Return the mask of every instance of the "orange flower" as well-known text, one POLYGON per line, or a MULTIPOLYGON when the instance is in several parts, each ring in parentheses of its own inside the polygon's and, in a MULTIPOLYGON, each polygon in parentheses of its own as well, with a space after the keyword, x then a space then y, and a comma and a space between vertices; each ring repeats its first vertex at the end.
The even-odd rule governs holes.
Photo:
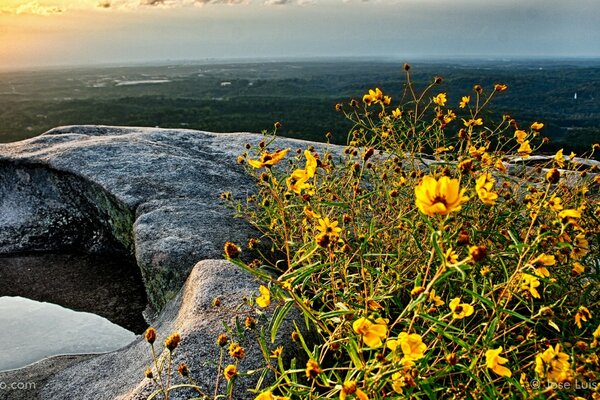
POLYGON ((537 131, 541 130, 544 126, 544 124, 539 122, 535 122, 531 125, 531 129, 537 131))

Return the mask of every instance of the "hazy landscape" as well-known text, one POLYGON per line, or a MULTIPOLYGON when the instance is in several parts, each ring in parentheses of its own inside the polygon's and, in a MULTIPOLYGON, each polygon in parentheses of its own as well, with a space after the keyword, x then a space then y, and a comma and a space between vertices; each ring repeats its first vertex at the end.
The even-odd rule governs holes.
POLYGON ((0 73, 0 142, 14 141, 38 135, 55 126, 78 124, 96 124, 197 129, 218 132, 258 132, 272 127, 275 120, 283 123, 280 135, 311 140, 323 141, 325 132, 332 131, 334 142, 344 143, 350 126, 334 109, 335 102, 346 102, 353 98, 359 99, 368 88, 379 87, 392 96, 395 104, 401 100, 404 86, 403 62, 411 62, 414 81, 418 87, 425 87, 436 74, 445 77, 438 91, 447 91, 449 104, 456 109, 461 96, 471 94, 473 85, 480 84, 488 91, 497 83, 508 84, 509 90, 496 97, 492 106, 495 119, 507 112, 524 125, 538 120, 546 124, 543 134, 551 138, 550 151, 563 147, 567 150, 581 151, 600 136, 600 59, 580 59, 493 60, 387 61, 368 61, 356 59, 327 59, 312 61, 195 62, 155 65, 53 68, 0 73))

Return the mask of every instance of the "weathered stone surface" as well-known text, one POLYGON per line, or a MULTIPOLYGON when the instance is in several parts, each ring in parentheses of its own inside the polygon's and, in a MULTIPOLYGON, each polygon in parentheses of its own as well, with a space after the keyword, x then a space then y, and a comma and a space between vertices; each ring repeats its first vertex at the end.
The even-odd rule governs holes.
MULTIPOLYGON (((155 308, 163 310, 153 324, 160 333, 159 346, 170 332, 178 330, 184 339, 176 352, 175 363, 186 360, 197 382, 209 392, 213 392, 219 349, 215 344, 216 335, 223 332, 223 321, 232 326, 256 312, 243 301, 257 292, 258 284, 250 275, 225 261, 204 261, 191 268, 199 261, 222 257, 223 245, 227 240, 242 244, 257 233, 247 223, 234 217, 219 199, 220 192, 231 192, 238 197, 244 196, 256 186, 236 161, 246 142, 256 144, 263 136, 243 133, 217 134, 187 130, 85 126, 56 128, 41 136, 21 142, 0 145, 0 255, 21 253, 82 250, 93 253, 114 252, 129 256, 134 255, 140 269, 149 300, 155 308), (222 305, 216 308, 210 304, 215 297, 221 297, 222 305)), ((143 399, 153 390, 149 381, 143 379, 143 372, 151 363, 149 347, 141 338, 122 350, 99 356, 54 357, 23 369, 0 373, 0 381, 29 377, 36 387, 18 393, 19 398, 37 399, 93 398, 98 399, 143 399)), ((263 358, 257 345, 255 331, 250 331, 242 343, 247 347, 248 355, 239 365, 242 372, 263 366, 263 358)), ((280 338, 272 346, 286 344, 284 354, 287 360, 297 355, 287 339, 293 327, 288 319, 282 326, 280 338)), ((247 390, 259 377, 255 375, 239 385, 234 399, 255 398, 247 390)), ((305 147, 311 143, 279 138, 276 147, 305 147)), ((13 398, 16 392, 0 392, 0 399, 13 398)), ((182 394, 170 398, 188 398, 182 394)))
MULTIPOLYGON (((0 145, 0 254, 37 251, 58 251, 85 250, 90 252, 117 251, 134 253, 141 270, 150 303, 159 310, 180 289, 193 265, 200 259, 222 258, 223 244, 229 240, 242 244, 255 233, 245 221, 235 219, 219 198, 219 193, 228 191, 242 197, 255 186, 236 159, 247 143, 256 144, 263 136, 246 133, 217 134, 190 130, 88 126, 72 126, 54 129, 38 137, 19 142, 0 145)), ((278 138, 277 147, 305 146, 306 142, 278 138)))
MULTIPOLYGON (((257 296, 259 283, 248 273, 224 260, 206 260, 197 264, 192 271, 184 287, 173 301, 166 306, 154 325, 159 336, 155 344, 159 354, 164 340, 172 331, 181 333, 182 341, 174 353, 174 368, 184 360, 189 367, 193 378, 207 393, 213 394, 217 370, 216 363, 219 358, 219 347, 216 343, 216 337, 225 330, 223 323, 227 323, 235 331, 236 318, 243 327, 245 316, 253 316, 259 320, 257 329, 245 331, 245 337, 240 343, 247 349, 247 355, 239 364, 240 373, 264 366, 264 360, 256 341, 257 330, 266 324, 257 316, 256 311, 243 300, 257 296), (211 303, 216 296, 221 300, 221 306, 215 306, 211 303)), ((64 370, 52 377, 40 392, 40 398, 49 400, 76 399, 145 399, 157 387, 149 380, 143 378, 143 373, 152 363, 150 347, 140 336, 135 342, 122 350, 96 357, 64 370)), ((279 337, 272 346, 285 345, 284 355, 286 359, 298 356, 297 350, 288 339, 293 326, 289 320, 283 324, 279 337)), ((236 385, 235 399, 250 399, 256 397, 246 390, 255 386, 259 373, 240 380, 236 385)), ((180 391, 173 394, 171 399, 188 399, 191 392, 180 391)), ((227 354, 223 359, 226 366, 233 361, 227 354)), ((175 371, 174 383, 183 383, 175 371)), ((226 389, 221 375, 221 394, 226 389)))

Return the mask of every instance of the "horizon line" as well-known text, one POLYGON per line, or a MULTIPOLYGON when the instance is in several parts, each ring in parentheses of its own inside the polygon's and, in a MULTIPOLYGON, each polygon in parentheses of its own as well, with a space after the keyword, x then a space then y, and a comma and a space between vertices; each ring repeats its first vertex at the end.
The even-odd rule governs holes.
POLYGON ((180 59, 161 59, 142 61, 110 61, 76 63, 54 64, 45 65, 41 64, 32 65, 0 67, 0 73, 19 72, 32 72, 65 69, 120 68, 150 66, 192 65, 237 64, 301 62, 331 62, 348 61, 357 62, 376 61, 381 63, 442 62, 458 63, 463 62, 538 62, 542 61, 549 62, 573 61, 600 62, 600 55, 566 55, 562 56, 550 55, 483 55, 408 55, 404 57, 384 55, 355 56, 343 55, 324 56, 320 55, 312 56, 269 56, 249 57, 245 56, 237 57, 215 57, 180 59))

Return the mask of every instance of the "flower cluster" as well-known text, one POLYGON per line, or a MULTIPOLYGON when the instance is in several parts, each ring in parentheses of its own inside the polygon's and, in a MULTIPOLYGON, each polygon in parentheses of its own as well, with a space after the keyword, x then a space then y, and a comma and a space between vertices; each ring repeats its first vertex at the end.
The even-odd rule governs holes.
POLYGON ((314 342, 294 331, 291 341, 305 351, 305 361, 285 365, 279 351, 265 352, 266 370, 274 375, 274 383, 257 391, 257 399, 302 398, 378 399, 389 398, 545 398, 549 387, 561 398, 599 398, 593 386, 581 388, 557 383, 596 382, 600 377, 600 362, 596 353, 600 344, 598 255, 600 251, 600 168, 588 159, 600 146, 595 144, 587 154, 544 154, 543 123, 533 120, 523 125, 509 115, 496 116, 488 108, 495 96, 501 96, 510 86, 499 82, 488 88, 478 84, 456 98, 442 88, 443 78, 436 77, 419 92, 413 82, 409 66, 405 66, 404 96, 397 104, 379 88, 368 90, 359 101, 335 105, 353 124, 344 148, 318 144, 305 149, 268 150, 275 137, 247 147, 248 171, 256 177, 257 189, 240 208, 271 245, 273 251, 248 265, 228 255, 236 264, 264 280, 255 302, 261 313, 275 309, 270 334, 273 338, 284 315, 295 307, 318 337, 314 342), (536 380, 542 384, 536 387, 528 383, 536 380))

